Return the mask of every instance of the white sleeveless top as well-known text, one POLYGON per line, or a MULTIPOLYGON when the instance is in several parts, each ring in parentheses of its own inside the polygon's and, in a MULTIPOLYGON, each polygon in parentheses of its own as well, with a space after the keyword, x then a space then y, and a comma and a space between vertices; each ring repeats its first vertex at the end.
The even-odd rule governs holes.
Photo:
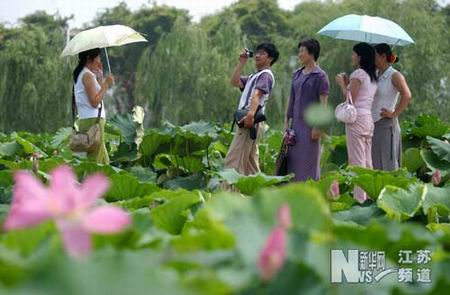
MULTIPOLYGON (((265 69, 250 76, 247 82, 241 95, 238 109, 248 109, 251 103, 251 99, 255 90, 256 82, 260 76, 264 73, 268 73, 271 75, 272 79, 272 90, 276 82, 275 81, 274 76, 271 70, 269 69, 265 69)), ((269 98, 269 93, 265 94, 262 94, 264 95, 260 98, 260 102, 259 105, 263 108, 263 112, 264 112, 266 104, 269 98)))
MULTIPOLYGON (((92 76, 95 82, 95 88, 97 92, 100 91, 101 87, 97 80, 96 75, 87 68, 85 66, 80 73, 74 86, 75 101, 77 106, 79 119, 96 118, 98 115, 98 109, 101 105, 100 103, 96 109, 90 103, 83 82, 83 77, 86 73, 92 76)), ((101 115, 102 118, 105 118, 105 109, 103 104, 101 115)))
POLYGON ((373 121, 376 122, 383 118, 380 114, 383 108, 391 112, 394 112, 399 96, 399 92, 392 83, 392 75, 398 72, 391 65, 383 74, 378 77, 378 87, 375 95, 374 100, 372 107, 372 113, 373 121))

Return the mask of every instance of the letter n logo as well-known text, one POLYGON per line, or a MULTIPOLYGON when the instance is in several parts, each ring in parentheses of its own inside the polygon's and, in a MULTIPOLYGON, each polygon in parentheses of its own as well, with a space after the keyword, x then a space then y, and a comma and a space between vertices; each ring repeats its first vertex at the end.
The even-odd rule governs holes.
POLYGON ((331 283, 343 283, 343 276, 345 277, 345 281, 349 283, 358 283, 360 278, 360 272, 358 267, 359 255, 359 250, 348 250, 347 252, 348 260, 345 256, 343 250, 331 250, 331 283))

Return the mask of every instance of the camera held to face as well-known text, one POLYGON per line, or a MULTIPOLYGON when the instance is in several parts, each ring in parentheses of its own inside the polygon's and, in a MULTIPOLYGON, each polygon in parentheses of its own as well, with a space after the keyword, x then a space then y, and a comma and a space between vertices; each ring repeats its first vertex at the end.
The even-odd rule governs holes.
POLYGON ((253 51, 250 50, 246 48, 246 50, 245 48, 248 57, 251 58, 253 57, 253 51))

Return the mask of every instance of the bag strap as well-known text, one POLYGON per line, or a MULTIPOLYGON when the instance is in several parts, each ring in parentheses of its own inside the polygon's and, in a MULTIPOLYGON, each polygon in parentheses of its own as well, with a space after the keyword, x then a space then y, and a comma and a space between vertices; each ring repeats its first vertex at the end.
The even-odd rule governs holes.
POLYGON ((230 132, 233 132, 235 124, 236 124, 236 120, 233 118, 232 126, 231 127, 230 132))
POLYGON ((250 92, 242 109, 245 109, 250 106, 249 105, 250 100, 252 97, 253 90, 258 80, 262 74, 267 73, 271 76, 272 80, 272 90, 275 83, 275 79, 271 69, 265 69, 261 71, 253 74, 249 76, 249 80, 254 77, 256 76, 257 77, 253 80, 250 88, 249 91, 250 92))
POLYGON ((353 101, 351 92, 348 90, 347 91, 346 100, 349 101, 350 104, 353 105, 353 101))
POLYGON ((285 139, 283 136, 282 142, 280 148, 280 152, 279 150, 280 154, 283 150, 285 146, 285 139))
MULTIPOLYGON (((78 112, 75 99, 75 91, 73 87, 72 92, 72 123, 72 127, 74 131, 75 129, 75 125, 76 113, 78 113, 78 112)), ((75 85, 74 86, 75 88, 75 85)))
POLYGON ((288 152, 289 147, 290 146, 286 145, 284 138, 283 137, 282 143, 280 148, 279 153, 280 154, 284 153, 286 155, 288 152))
POLYGON ((100 104, 100 108, 98 108, 98 114, 97 118, 96 123, 99 123, 101 116, 101 114, 103 106, 103 100, 101 100, 100 104))
MULTIPOLYGON (((258 73, 254 73, 250 75, 249 75, 247 83, 249 83, 250 82, 249 86, 246 100, 241 110, 243 110, 247 108, 252 95, 252 90, 257 82, 258 76, 254 79, 252 80, 258 73), (251 79, 251 82, 250 81, 251 79)), ((245 92, 245 87, 244 90, 245 92)))

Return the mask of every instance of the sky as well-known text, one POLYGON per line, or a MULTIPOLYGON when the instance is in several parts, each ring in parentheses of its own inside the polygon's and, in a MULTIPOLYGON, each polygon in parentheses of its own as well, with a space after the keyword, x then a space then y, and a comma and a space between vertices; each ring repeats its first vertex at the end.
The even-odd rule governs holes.
MULTIPOLYGON (((37 10, 45 10, 50 14, 59 13, 62 17, 67 16, 74 15, 74 20, 70 21, 69 25, 73 27, 80 27, 94 18, 97 11, 110 7, 115 6, 123 0, 0 0, 0 22, 15 25, 19 19, 37 10)), ((158 4, 165 4, 177 7, 187 9, 193 17, 194 21, 198 21, 203 16, 214 13, 231 4, 238 0, 141 0, 126 0, 127 5, 133 10, 135 10, 146 4, 154 2, 158 4)), ((281 8, 290 10, 294 8, 296 5, 305 0, 277 0, 281 8)), ((450 4, 450 0, 438 0, 442 5, 450 4)))

